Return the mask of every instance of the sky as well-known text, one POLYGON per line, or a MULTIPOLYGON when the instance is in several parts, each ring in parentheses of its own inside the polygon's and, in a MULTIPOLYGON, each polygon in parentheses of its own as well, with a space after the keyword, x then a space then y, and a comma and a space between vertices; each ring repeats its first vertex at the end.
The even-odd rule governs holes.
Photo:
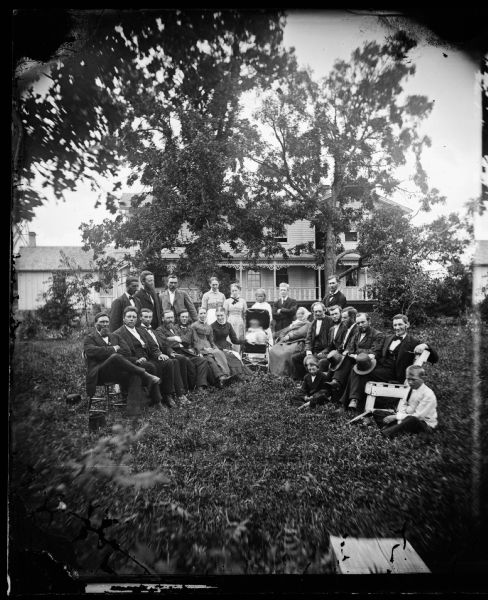
MULTIPOLYGON (((417 71, 404 88, 407 94, 422 94, 435 101, 434 109, 424 123, 423 130, 432 140, 432 146, 424 151, 423 162, 431 187, 437 187, 447 198, 446 205, 435 209, 428 214, 420 213, 415 218, 417 223, 430 221, 441 213, 462 212, 464 203, 480 194, 481 152, 481 104, 478 67, 459 50, 442 45, 433 45, 421 37, 411 55, 417 71)), ((309 66, 317 77, 327 76, 337 58, 348 59, 352 51, 365 41, 375 40, 381 42, 394 31, 380 23, 377 17, 330 11, 317 12, 289 13, 284 32, 284 45, 294 47, 298 61, 303 66, 309 66)), ((83 185, 75 192, 67 193, 65 203, 51 201, 38 209, 28 229, 37 234, 37 245, 81 245, 80 223, 89 221, 100 222, 111 215, 103 207, 95 208, 96 195, 83 185)), ((488 213, 475 221, 475 238, 488 240, 488 213)), ((416 210, 416 199, 403 194, 392 198, 416 210)), ((411 173, 404 171, 400 175, 407 180, 411 173)))

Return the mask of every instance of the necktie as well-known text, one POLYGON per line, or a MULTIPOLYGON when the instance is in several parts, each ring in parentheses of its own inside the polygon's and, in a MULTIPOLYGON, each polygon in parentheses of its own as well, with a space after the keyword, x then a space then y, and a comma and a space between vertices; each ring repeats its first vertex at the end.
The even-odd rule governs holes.
POLYGON ((232 300, 232 304, 234 305, 238 303, 239 299, 237 298, 233 298, 232 300))

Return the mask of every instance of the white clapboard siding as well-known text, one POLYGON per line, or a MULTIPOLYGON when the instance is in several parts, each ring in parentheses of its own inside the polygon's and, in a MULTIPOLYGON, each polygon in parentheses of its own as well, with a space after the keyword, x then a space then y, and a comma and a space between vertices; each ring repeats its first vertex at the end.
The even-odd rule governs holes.
POLYGON ((310 227, 310 221, 306 220, 299 220, 290 225, 286 228, 287 232, 287 242, 281 244, 286 248, 294 246, 302 243, 315 242, 315 231, 314 227, 310 227))

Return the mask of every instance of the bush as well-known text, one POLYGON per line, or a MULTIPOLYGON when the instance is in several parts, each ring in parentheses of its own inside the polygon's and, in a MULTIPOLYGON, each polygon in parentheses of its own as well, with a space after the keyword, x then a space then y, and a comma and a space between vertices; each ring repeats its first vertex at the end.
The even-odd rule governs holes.
POLYGON ((46 329, 41 320, 37 315, 35 311, 25 311, 23 316, 17 329, 17 338, 21 340, 30 340, 36 338, 42 337, 42 335, 46 333, 46 329))
POLYGON ((488 296, 484 296, 486 297, 479 304, 479 308, 481 320, 485 323, 488 324, 488 296))

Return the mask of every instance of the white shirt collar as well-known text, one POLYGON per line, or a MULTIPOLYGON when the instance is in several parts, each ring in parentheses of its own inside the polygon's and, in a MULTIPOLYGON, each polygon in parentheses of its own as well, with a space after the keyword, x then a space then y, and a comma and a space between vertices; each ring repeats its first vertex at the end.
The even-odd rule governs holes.
POLYGON ((137 331, 135 327, 133 328, 131 328, 126 325, 125 326, 126 328, 132 336, 133 335, 141 344, 141 345, 145 346, 145 344, 139 333, 137 331))

